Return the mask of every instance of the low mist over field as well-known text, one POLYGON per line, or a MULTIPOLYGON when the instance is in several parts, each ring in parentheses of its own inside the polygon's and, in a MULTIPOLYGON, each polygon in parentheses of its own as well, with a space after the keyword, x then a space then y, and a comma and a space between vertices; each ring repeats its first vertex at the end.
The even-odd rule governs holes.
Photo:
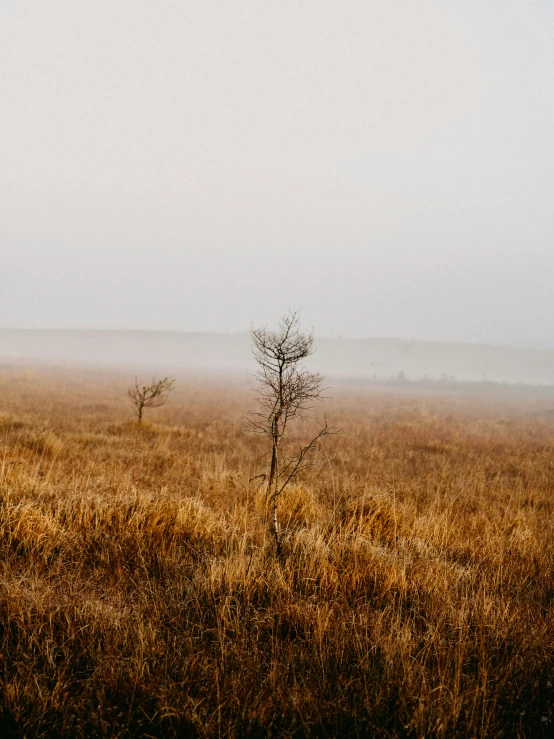
MULTIPOLYGON (((225 374, 248 374, 256 370, 249 334, 214 334, 136 331, 63 331, 0 330, 0 362, 17 363, 27 360, 38 363, 85 365, 96 367, 115 367, 160 373, 189 371, 225 374)), ((382 339, 361 340, 316 338, 314 354, 307 363, 330 380, 422 380, 487 382, 540 385, 554 385, 554 349, 546 349, 382 339)))

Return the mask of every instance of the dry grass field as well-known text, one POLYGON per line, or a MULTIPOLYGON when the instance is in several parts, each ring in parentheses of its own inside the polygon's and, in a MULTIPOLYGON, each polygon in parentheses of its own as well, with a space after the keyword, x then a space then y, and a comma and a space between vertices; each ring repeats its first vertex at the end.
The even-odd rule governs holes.
POLYGON ((134 420, 125 395, 130 376, 3 367, 0 371, 0 736, 5 737, 324 737, 548 737, 554 726, 554 395, 518 391, 510 397, 364 389, 336 391, 325 407, 330 423, 344 432, 326 440, 316 466, 283 495, 282 506, 286 556, 278 561, 265 519, 264 493, 253 477, 264 471, 268 456, 262 439, 245 431, 240 416, 252 406, 252 393, 244 383, 180 378, 167 407, 148 413, 142 428, 134 420))

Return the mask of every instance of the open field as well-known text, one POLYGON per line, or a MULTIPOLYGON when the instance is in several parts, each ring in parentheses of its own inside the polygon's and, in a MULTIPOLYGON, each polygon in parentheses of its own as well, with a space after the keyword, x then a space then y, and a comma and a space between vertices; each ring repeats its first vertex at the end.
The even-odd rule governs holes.
POLYGON ((142 427, 135 423, 124 393, 130 380, 122 374, 0 369, 0 720, 3 737, 255 736, 550 737, 554 722, 554 396, 520 391, 508 397, 341 388, 325 405, 330 424, 345 433, 326 440, 318 465, 285 494, 282 504, 286 557, 277 561, 265 518, 264 494, 253 477, 266 470, 267 450, 261 438, 245 432, 240 416, 252 406, 252 391, 243 383, 180 379, 167 407, 150 413, 142 427))

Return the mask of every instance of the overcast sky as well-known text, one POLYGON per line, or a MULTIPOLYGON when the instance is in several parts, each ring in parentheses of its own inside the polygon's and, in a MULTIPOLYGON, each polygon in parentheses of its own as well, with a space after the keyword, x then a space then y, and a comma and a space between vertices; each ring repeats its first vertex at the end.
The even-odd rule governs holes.
POLYGON ((235 331, 276 318, 289 307, 301 309, 305 322, 322 335, 377 336, 466 341, 554 343, 554 6, 550 0, 267 0, 149 0, 0 0, 0 327, 93 328, 235 331))

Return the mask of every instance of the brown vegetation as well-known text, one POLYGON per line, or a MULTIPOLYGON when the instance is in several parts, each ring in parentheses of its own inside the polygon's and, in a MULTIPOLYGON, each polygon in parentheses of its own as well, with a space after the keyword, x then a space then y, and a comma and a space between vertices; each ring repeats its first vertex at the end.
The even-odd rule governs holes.
POLYGON ((180 380, 171 405, 152 413, 152 422, 128 422, 124 377, 70 376, 3 369, 0 375, 0 542, 2 561, 0 600, 0 703, 2 736, 55 737, 200 736, 370 736, 450 737, 549 736, 553 726, 554 676, 554 401, 522 395, 505 402, 458 396, 381 395, 375 390, 341 394, 326 404, 330 421, 345 433, 327 441, 320 464, 282 493, 283 559, 277 560, 267 527, 264 490, 253 477, 264 470, 266 456, 262 440, 241 427, 240 414, 251 405, 250 391, 242 386, 180 380))

